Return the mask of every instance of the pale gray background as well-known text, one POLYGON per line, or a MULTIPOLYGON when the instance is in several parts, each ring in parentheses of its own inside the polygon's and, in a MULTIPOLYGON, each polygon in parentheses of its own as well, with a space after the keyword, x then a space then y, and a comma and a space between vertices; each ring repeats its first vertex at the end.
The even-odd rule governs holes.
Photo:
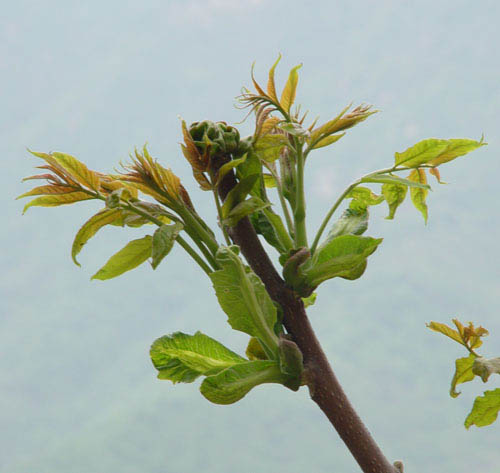
MULTIPOLYGON (((232 106, 241 86, 249 84, 250 63, 256 59, 256 74, 263 81, 278 52, 285 54, 278 75, 281 85, 290 67, 303 61, 297 101, 326 120, 351 101, 372 103, 383 111, 352 131, 330 151, 319 153, 308 162, 309 232, 313 233, 334 197, 358 174, 392 164, 393 154, 426 137, 485 137, 490 145, 441 169, 448 186, 436 186, 429 197, 430 217, 428 226, 407 202, 393 223, 384 219, 386 208, 373 209, 369 235, 385 238, 361 281, 327 281, 309 315, 342 383, 388 457, 405 461, 408 472, 500 472, 499 425, 466 431, 462 424, 474 398, 485 388, 479 380, 464 386, 462 396, 454 401, 447 395, 455 357, 466 355, 459 346, 425 329, 426 320, 449 321, 453 316, 483 324, 492 331, 483 351, 486 356, 500 355, 500 324, 498 320, 498 198, 500 107, 499 81, 500 7, 498 1, 319 1, 313 2, 208 0, 160 1, 56 2, 12 1, 2 6, 0 53, 0 147, 2 159, 2 228, 0 292, 0 471, 8 473, 190 473, 277 472, 350 473, 359 469, 305 389, 296 394, 276 386, 260 387, 234 406, 214 406, 199 395, 196 384, 175 386, 157 380, 147 354, 150 343, 157 337, 176 330, 191 332, 200 329, 242 353, 247 337, 229 330, 208 281, 181 251, 174 251, 155 273, 146 265, 112 282, 88 280, 107 258, 133 236, 145 234, 145 230, 104 229, 81 253, 82 270, 73 265, 68 254, 77 228, 100 206, 92 202, 59 209, 34 208, 21 218, 22 204, 13 198, 31 187, 20 182, 39 162, 24 149, 69 151, 97 170, 109 171, 135 147, 148 142, 152 153, 181 176, 202 215, 212 217, 211 200, 198 192, 179 150, 181 114, 188 122, 207 118, 237 123, 244 115, 232 106)), ((240 125, 244 135, 252 130, 252 120, 240 125)), ((499 387, 498 376, 488 386, 499 387)))

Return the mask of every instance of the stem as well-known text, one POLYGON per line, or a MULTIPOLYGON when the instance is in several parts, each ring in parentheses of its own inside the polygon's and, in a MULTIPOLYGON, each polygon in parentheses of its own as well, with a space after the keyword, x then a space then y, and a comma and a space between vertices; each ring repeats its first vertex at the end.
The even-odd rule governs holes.
POLYGON ((275 180, 276 182, 276 186, 278 195, 283 212, 287 226, 288 232, 291 237, 294 233, 294 229, 292 220, 288 208, 286 201, 283 194, 282 181, 278 173, 271 166, 267 167, 267 168, 275 180))
POLYGON ((223 222, 222 213, 219 197, 215 188, 213 188, 213 193, 219 219, 219 223, 225 240, 227 245, 230 246, 231 242, 227 233, 225 226, 223 222))
POLYGON ((295 242, 297 247, 308 247, 307 241, 306 224, 305 219, 306 215, 304 185, 304 157, 302 151, 302 146, 296 138, 294 137, 295 148, 296 152, 297 171, 296 176, 296 200, 294 212, 295 228, 295 242))
MULTIPOLYGON (((387 460, 355 411, 333 372, 309 322, 302 301, 284 281, 276 271, 249 220, 246 216, 230 229, 230 234, 253 270, 262 280, 271 298, 282 307, 284 316, 284 325, 303 354, 306 371, 306 381, 312 399, 326 415, 358 463, 363 473, 397 473, 396 469, 387 460)), ((226 175, 218 189, 223 200, 236 183, 233 172, 226 175)))

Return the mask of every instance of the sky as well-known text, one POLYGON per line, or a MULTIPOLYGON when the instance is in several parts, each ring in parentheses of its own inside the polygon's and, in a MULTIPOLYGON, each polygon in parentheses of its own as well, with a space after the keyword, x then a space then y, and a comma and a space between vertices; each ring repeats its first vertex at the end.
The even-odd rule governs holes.
POLYGON ((283 55, 276 78, 283 85, 290 68, 303 62, 296 101, 325 121, 348 104, 369 103, 381 110, 333 146, 312 156, 306 169, 309 234, 313 233, 338 194, 359 175, 392 165, 393 156, 425 137, 486 139, 488 146, 441 168, 444 185, 431 184, 428 225, 407 201, 390 222, 384 204, 371 210, 369 236, 385 238, 360 281, 330 280, 319 289, 317 302, 308 313, 340 382, 388 458, 405 462, 406 471, 499 472, 499 423, 482 429, 465 430, 463 422, 476 396, 500 386, 498 376, 484 386, 479 380, 463 385, 461 396, 453 400, 448 393, 455 358, 467 355, 458 346, 424 327, 431 320, 450 322, 452 317, 481 324, 492 332, 484 344, 484 356, 500 356, 498 253, 498 191, 500 124, 499 2, 492 1, 318 1, 314 2, 198 0, 63 3, 50 0, 8 2, 0 19, 0 149, 4 164, 2 184, 3 218, 0 259, 0 469, 10 473, 103 473, 111 471, 161 473, 217 473, 266 471, 351 473, 358 470, 353 459, 304 388, 295 393, 275 385, 256 388, 239 403, 227 407, 210 404, 199 394, 197 383, 176 386, 157 379, 148 355, 150 343, 166 333, 202 331, 242 354, 248 337, 231 329, 216 301, 210 282, 176 247, 155 272, 146 265, 111 281, 89 281, 92 274, 119 248, 150 229, 105 228, 82 250, 80 269, 69 258, 72 239, 83 222, 100 208, 94 201, 56 209, 32 208, 22 217, 23 202, 13 199, 31 187, 21 181, 38 163, 25 149, 69 152, 97 170, 110 172, 135 148, 147 143, 152 154, 181 177, 201 215, 214 222, 212 204, 198 189, 180 152, 180 121, 223 120, 238 127, 243 135, 252 133, 253 122, 233 105, 242 86, 250 86, 250 66, 255 61, 255 74, 262 83, 279 52, 283 55))

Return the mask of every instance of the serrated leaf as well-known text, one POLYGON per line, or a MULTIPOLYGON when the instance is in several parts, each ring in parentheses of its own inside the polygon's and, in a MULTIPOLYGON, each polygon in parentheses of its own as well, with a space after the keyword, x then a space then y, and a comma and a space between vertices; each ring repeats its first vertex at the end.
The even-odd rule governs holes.
POLYGON ((163 225, 157 229, 153 235, 152 242, 152 266, 154 270, 160 264, 163 259, 171 250, 178 235, 183 228, 181 223, 177 222, 172 225, 163 225))
POLYGON ((255 337, 251 337, 247 346, 246 352, 245 352, 249 360, 267 360, 268 358, 259 340, 255 337))
POLYGON ((403 203, 406 197, 408 189, 408 186, 404 185, 389 183, 382 185, 382 194, 386 201, 389 208, 389 215, 385 218, 392 220, 398 207, 403 203))
POLYGON ((462 345, 465 345, 458 331, 450 327, 445 324, 432 321, 425 325, 432 330, 442 334, 448 337, 462 345))
POLYGON ((271 205, 269 202, 265 202, 255 196, 253 196, 248 199, 241 202, 231 209, 228 215, 224 218, 223 223, 228 226, 231 227, 235 226, 241 219, 258 211, 268 207, 271 205))
POLYGON ((500 358, 492 358, 490 359, 482 357, 477 357, 474 362, 472 369, 473 373, 481 377, 483 382, 487 382, 491 374, 500 374, 500 358))
POLYGON ((75 188, 65 185, 54 185, 50 184, 36 187, 29 191, 17 197, 16 200, 19 199, 30 196, 45 195, 58 195, 70 193, 75 192, 75 188))
POLYGON ((413 167, 417 167, 422 164, 427 164, 444 152, 448 146, 448 140, 431 138, 419 142, 401 153, 395 152, 395 164, 398 166, 413 167))
POLYGON ((80 264, 77 260, 76 257, 80 252, 83 247, 101 228, 107 225, 122 220, 122 211, 119 209, 104 209, 93 216, 84 223, 75 236, 72 247, 71 254, 72 259, 76 265, 80 266, 80 264))
POLYGON ((280 103, 278 101, 275 84, 275 80, 274 76, 275 74, 275 70, 278 64, 281 59, 281 55, 280 53, 277 59, 269 71, 269 77, 267 87, 267 93, 270 98, 276 103, 280 103))
MULTIPOLYGON (((420 211, 423 216, 426 224, 428 219, 428 210, 426 202, 426 199, 428 192, 427 188, 413 187, 410 190, 410 196, 413 203, 416 209, 420 211)), ((422 184, 427 184, 427 178, 424 169, 414 169, 407 178, 410 180, 422 184)))
POLYGON ((280 99, 280 103, 283 109, 287 112, 289 112, 291 107, 294 102, 298 83, 298 71, 303 65, 301 64, 291 69, 288 79, 283 91, 280 99))
POLYGON ((242 363, 246 360, 210 337, 198 331, 193 335, 177 332, 157 339, 151 347, 150 354, 153 364, 159 372, 158 378, 170 380, 174 383, 181 382, 190 383, 201 375, 215 374, 238 363, 242 363))
POLYGON ((474 364, 474 360, 477 359, 475 355, 471 353, 468 357, 459 358, 455 362, 455 372, 451 383, 450 392, 450 396, 454 398, 458 397, 461 393, 456 391, 456 385, 471 381, 474 379, 475 375, 472 369, 474 364))
POLYGON ((70 204, 77 202, 91 199, 96 198, 84 192, 72 192, 68 193, 56 195, 47 195, 36 198, 32 200, 26 204, 23 210, 23 214, 31 207, 37 206, 48 207, 53 207, 70 204))
POLYGON ((304 265, 303 272, 305 276, 305 280, 310 287, 315 287, 323 281, 336 277, 340 277, 351 280, 359 278, 364 272, 366 265, 366 259, 375 251, 382 240, 369 237, 365 237, 354 235, 342 235, 331 240, 320 246, 314 254, 311 262, 304 265))
POLYGON ((200 391, 205 398, 214 403, 224 405, 231 404, 238 401, 246 395, 250 390, 258 385, 266 383, 284 383, 287 378, 280 370, 279 365, 277 361, 270 361, 259 360, 237 364, 225 370, 214 376, 208 376, 203 382, 200 387, 200 391))
POLYGON ((261 340, 268 355, 276 352, 278 339, 274 333, 273 328, 277 320, 277 310, 259 277, 250 269, 243 264, 241 260, 230 248, 220 247, 215 257, 222 269, 211 273, 210 275, 219 303, 228 317, 228 321, 232 328, 246 333, 261 340))
POLYGON ((324 138, 318 141, 311 149, 317 149, 328 146, 336 142, 342 138, 346 133, 345 132, 337 135, 331 135, 324 138))
POLYGON ((113 278, 118 276, 137 267, 144 262, 151 256, 152 246, 152 237, 148 235, 142 238, 130 241, 127 245, 109 259, 106 263, 97 273, 93 275, 91 279, 105 280, 113 278))
POLYGON ((485 391, 483 395, 476 398, 471 411, 465 421, 465 426, 467 429, 474 425, 481 427, 489 425, 493 423, 497 419, 498 413, 500 410, 500 388, 490 391, 485 391))
POLYGON ((450 161, 456 158, 464 155, 480 147, 487 144, 483 142, 483 138, 479 141, 468 139, 448 139, 447 142, 448 146, 443 152, 436 157, 427 163, 433 166, 438 166, 445 163, 450 161))
POLYGON ((288 140, 285 135, 281 134, 267 134, 260 137, 256 142, 254 146, 254 150, 258 157, 263 160, 267 162, 272 162, 279 158, 281 152, 284 147, 288 145, 288 140))

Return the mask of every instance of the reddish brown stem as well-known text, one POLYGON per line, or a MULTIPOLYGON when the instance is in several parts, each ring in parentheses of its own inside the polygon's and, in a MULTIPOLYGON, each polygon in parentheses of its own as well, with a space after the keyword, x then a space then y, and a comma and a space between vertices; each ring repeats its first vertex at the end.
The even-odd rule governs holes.
MULTIPOLYGON (((230 231, 230 236, 240 248, 248 263, 256 274, 260 277, 272 299, 282 307, 284 326, 302 352, 304 359, 307 383, 311 397, 326 415, 358 463, 363 473, 398 473, 397 469, 390 464, 355 411, 332 370, 308 319, 302 300, 285 282, 277 272, 264 249, 253 227, 248 218, 243 218, 230 231)), ((235 175, 231 172, 224 178, 219 187, 219 192, 223 200, 236 183, 235 175)))

